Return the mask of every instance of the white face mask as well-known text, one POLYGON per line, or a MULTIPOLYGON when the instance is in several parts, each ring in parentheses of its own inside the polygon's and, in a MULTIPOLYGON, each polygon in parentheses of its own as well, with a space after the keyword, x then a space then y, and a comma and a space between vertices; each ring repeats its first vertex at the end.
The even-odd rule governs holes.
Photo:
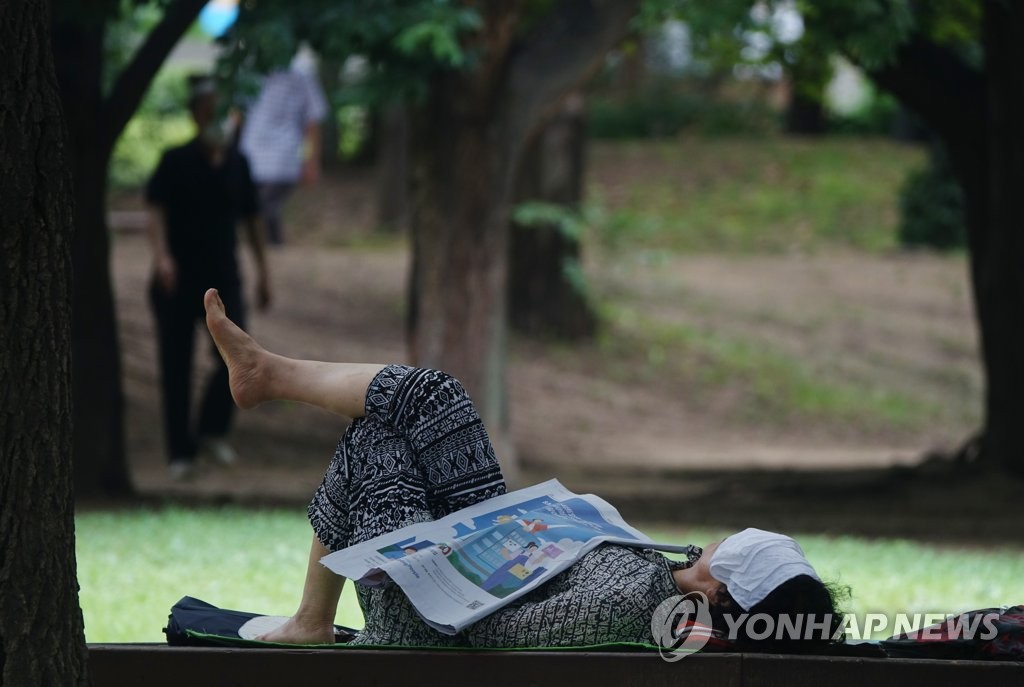
POLYGON ((709 563, 709 570, 715 579, 725 584, 729 593, 743 609, 748 610, 764 599, 781 584, 798 575, 807 575, 820 580, 797 542, 788 536, 752 528, 748 528, 725 539, 714 552, 709 563))
POLYGON ((233 119, 229 117, 225 117, 222 121, 212 121, 200 131, 199 135, 202 141, 207 145, 213 148, 225 148, 231 141, 235 131, 235 123, 233 119))

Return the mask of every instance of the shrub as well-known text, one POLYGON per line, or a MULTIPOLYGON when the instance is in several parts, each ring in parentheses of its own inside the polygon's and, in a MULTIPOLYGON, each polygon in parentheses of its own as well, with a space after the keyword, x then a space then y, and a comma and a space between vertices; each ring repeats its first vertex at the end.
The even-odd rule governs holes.
POLYGON ((755 101, 743 102, 712 98, 700 93, 680 93, 665 89, 652 89, 631 98, 592 98, 589 109, 588 126, 590 135, 596 138, 625 139, 671 137, 684 130, 691 130, 701 134, 716 136, 723 135, 763 133, 777 127, 777 117, 765 104, 755 101))
POLYGON ((899 125, 898 121, 901 116, 900 106, 897 100, 888 94, 871 92, 861 105, 854 110, 846 114, 832 112, 829 116, 829 131, 838 134, 893 136, 899 125))
POLYGON ((954 174, 943 149, 936 144, 932 149, 925 167, 909 174, 901 190, 900 205, 901 216, 899 234, 901 245, 908 247, 927 247, 942 250, 961 248, 965 245, 966 233, 963 191, 954 174))

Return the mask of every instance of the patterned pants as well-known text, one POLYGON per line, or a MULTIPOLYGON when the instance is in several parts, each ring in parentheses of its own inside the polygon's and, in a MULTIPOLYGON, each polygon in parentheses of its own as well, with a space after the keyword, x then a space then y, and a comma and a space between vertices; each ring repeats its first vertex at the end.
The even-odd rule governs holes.
MULTIPOLYGON (((366 416, 356 419, 341 438, 326 474, 309 507, 308 516, 318 539, 330 550, 337 550, 418 522, 431 521, 485 499, 505 493, 505 485, 494 451, 477 411, 459 381, 442 372, 392 365, 381 371, 370 384, 366 398, 366 416)), ((423 623, 396 584, 379 587, 356 586, 367 625, 357 641, 372 644, 436 645, 465 644, 460 638, 444 637, 423 623)))

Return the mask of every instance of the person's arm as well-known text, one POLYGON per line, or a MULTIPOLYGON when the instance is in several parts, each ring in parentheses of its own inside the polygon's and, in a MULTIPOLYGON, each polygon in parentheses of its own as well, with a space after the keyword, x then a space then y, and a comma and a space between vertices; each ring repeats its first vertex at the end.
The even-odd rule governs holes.
POLYGON ((329 105, 318 78, 307 74, 302 77, 305 88, 304 119, 305 123, 304 138, 306 156, 303 163, 302 176, 303 181, 307 183, 314 183, 319 180, 321 171, 322 147, 321 125, 329 113, 329 105))
POLYGON ((257 270, 256 303, 259 310, 267 309, 271 301, 271 294, 269 282, 269 273, 265 248, 266 227, 260 211, 260 205, 256 188, 247 159, 243 154, 239 153, 237 159, 240 166, 240 180, 241 202, 239 213, 253 255, 257 270))
POLYGON ((166 234, 166 215, 162 206, 150 204, 148 210, 148 233, 154 260, 154 275, 161 289, 166 293, 173 293, 177 285, 177 265, 170 251, 166 234))
POLYGON ((169 295, 176 290, 178 278, 178 266, 170 250, 167 232, 167 209, 170 200, 172 184, 169 184, 170 170, 172 166, 170 153, 165 152, 146 185, 145 196, 148 212, 147 231, 152 250, 155 280, 160 289, 169 295))
POLYGON ((305 131, 305 152, 306 156, 303 163, 302 178, 304 182, 310 184, 315 183, 319 180, 321 171, 321 126, 319 121, 314 121, 307 124, 305 131))
POLYGON ((243 218, 243 224, 249 244, 253 254, 257 272, 256 299, 257 309, 264 310, 271 304, 271 293, 269 281, 269 273, 266 256, 265 243, 265 233, 263 219, 257 214, 253 214, 243 218))
POLYGON ((337 575, 321 564, 320 559, 331 552, 314 535, 309 558, 304 588, 299 607, 295 614, 280 627, 257 638, 262 641, 292 644, 325 644, 334 642, 334 631, 333 627, 339 601, 345 578, 337 575))

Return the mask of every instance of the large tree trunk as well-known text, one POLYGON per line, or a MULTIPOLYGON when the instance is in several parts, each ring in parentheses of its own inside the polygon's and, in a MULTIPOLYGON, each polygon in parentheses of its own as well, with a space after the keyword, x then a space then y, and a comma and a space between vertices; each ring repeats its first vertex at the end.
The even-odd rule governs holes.
POLYGON ((72 340, 75 365, 73 384, 74 443, 73 448, 76 498, 124 496, 133 492, 124 447, 122 384, 119 343, 109 263, 110 244, 106 220, 106 198, 109 162, 113 147, 167 56, 198 15, 206 0, 175 0, 164 5, 164 13, 115 80, 105 98, 102 92, 104 23, 119 4, 110 0, 95 0, 85 4, 72 0, 57 0, 52 27, 55 65, 63 108, 67 115, 76 224, 72 253, 74 267, 72 340))
MULTIPOLYGON (((526 226, 513 221, 510 250, 509 291, 509 314, 513 328, 528 335, 575 339, 592 336, 596 327, 596 319, 581 282, 579 237, 555 222, 536 223, 526 226)), ((581 95, 575 94, 566 99, 558 113, 531 142, 523 156, 517 177, 515 195, 516 203, 536 201, 560 205, 572 212, 578 212, 582 200, 586 140, 584 103, 581 95)))
POLYGON ((43 0, 0 3, 0 261, 0 420, 0 611, 0 685, 87 685, 84 627, 77 592, 71 471, 70 303, 72 204, 59 103, 48 34, 49 20, 43 0))
POLYGON ((504 420, 505 287, 507 262, 508 195, 505 188, 512 152, 492 112, 480 109, 488 106, 475 100, 464 76, 452 75, 439 79, 415 129, 413 151, 414 326, 411 337, 412 355, 417 364, 444 369, 458 376, 477 402, 484 420, 493 433, 501 436, 504 420))
POLYGON ((963 187, 966 204, 971 282, 985 374, 984 421, 980 460, 1018 474, 1024 473, 1024 435, 1018 425, 1024 409, 1024 230, 1024 202, 1019 191, 1024 185, 1024 139, 1019 126, 1024 117, 1024 96, 1018 84, 1019 68, 1024 65, 1024 5, 991 1, 985 4, 984 40, 986 68, 983 73, 969 67, 949 52, 916 36, 898 51, 894 62, 871 73, 874 80, 925 119, 944 141, 951 163, 963 187))
POLYGON ((436 77, 426 106, 417 121, 412 144, 413 204, 412 229, 414 248, 410 305, 410 349, 417 364, 444 368, 460 377, 476 401, 482 416, 505 459, 503 467, 514 476, 517 468, 506 441, 505 365, 509 212, 514 175, 524 143, 537 130, 550 109, 599 66, 603 57, 626 33, 629 18, 635 13, 640 0, 562 0, 523 37, 520 3, 482 3, 483 25, 468 50, 486 56, 471 70, 436 77))
POLYGON ((1024 476, 1024 433, 1020 425, 1024 412, 1024 198, 1021 193, 1024 183, 1024 93, 1020 78, 1024 63, 1024 6, 1020 3, 988 0, 985 4, 984 37, 989 109, 988 127, 989 211, 985 240, 972 244, 979 267, 974 280, 986 373, 986 419, 983 448, 986 459, 995 461, 1010 471, 1024 476))
POLYGON ((54 25, 54 52, 64 108, 69 113, 70 159, 74 184, 76 230, 72 248, 74 272, 72 336, 75 365, 73 392, 75 425, 74 450, 74 473, 77 498, 121 496, 132 492, 124 445, 123 404, 119 343, 109 266, 109 237, 106 221, 107 170, 113 142, 107 144, 103 118, 103 103, 100 90, 103 53, 102 18, 73 16, 54 25))
POLYGON ((74 478, 77 498, 127 496, 133 492, 124 441, 124 402, 122 390, 120 348, 109 262, 110 244, 106 219, 107 159, 94 159, 105 153, 93 150, 74 156, 76 231, 73 249, 74 278, 72 332, 74 367, 73 390, 75 426, 81 429, 74 434, 74 478))

